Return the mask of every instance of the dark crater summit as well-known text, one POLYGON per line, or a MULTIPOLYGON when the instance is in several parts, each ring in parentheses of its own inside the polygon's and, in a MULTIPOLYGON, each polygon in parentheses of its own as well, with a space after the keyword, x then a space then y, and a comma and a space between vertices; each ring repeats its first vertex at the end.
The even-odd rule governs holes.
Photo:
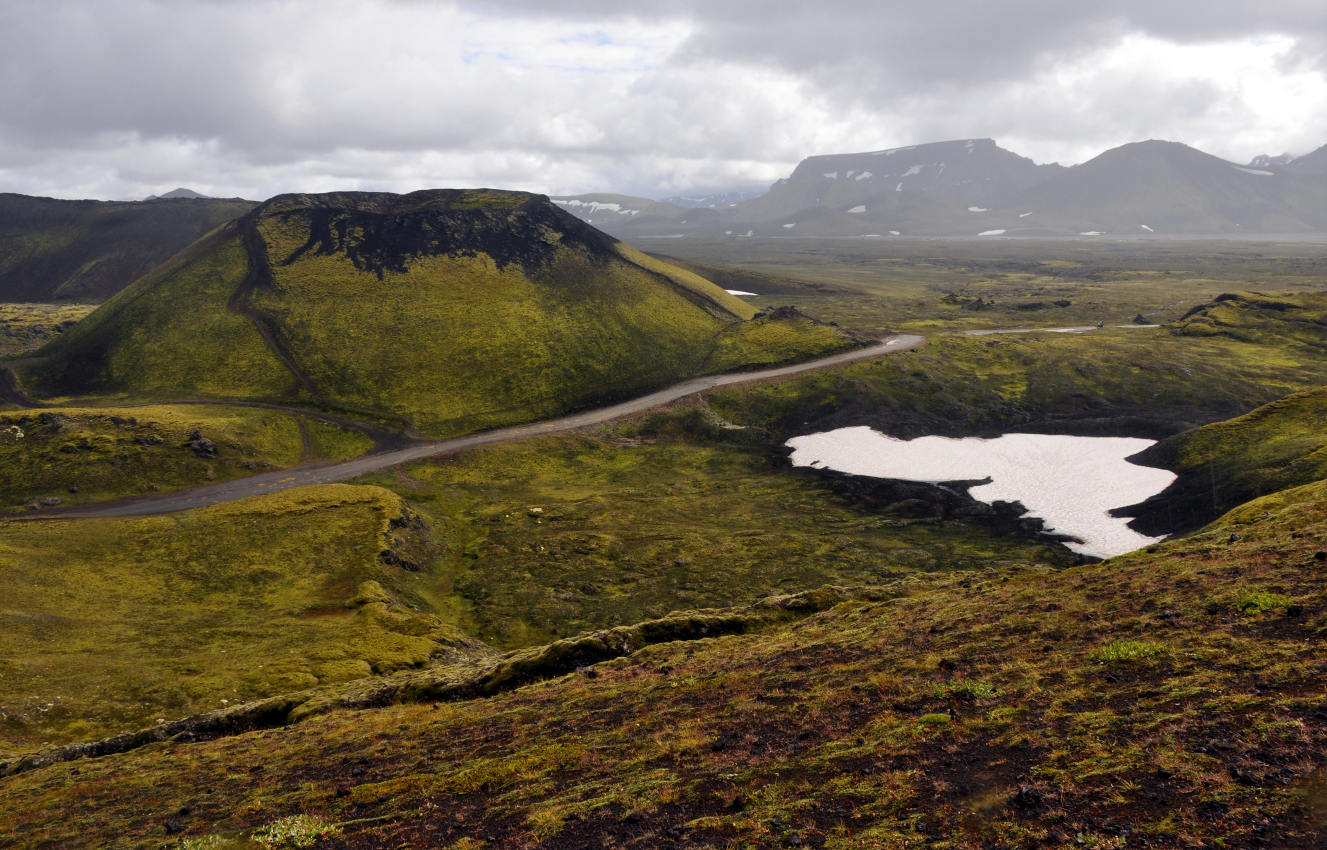
POLYGON ((562 245, 581 245, 595 258, 613 254, 612 239, 552 204, 545 195, 491 190, 426 190, 403 195, 383 193, 333 193, 321 195, 284 195, 273 199, 255 212, 255 216, 305 220, 309 233, 307 241, 287 256, 272 259, 282 265, 290 265, 305 255, 345 254, 358 270, 374 273, 381 279, 386 272, 405 272, 410 260, 435 256, 470 257, 483 254, 492 258, 499 269, 518 263, 528 274, 547 266, 562 245))

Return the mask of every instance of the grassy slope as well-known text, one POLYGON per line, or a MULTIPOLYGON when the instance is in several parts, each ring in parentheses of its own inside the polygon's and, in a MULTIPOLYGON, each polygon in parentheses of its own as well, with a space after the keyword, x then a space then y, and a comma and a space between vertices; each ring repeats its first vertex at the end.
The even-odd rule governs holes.
POLYGON ((423 431, 441 436, 533 419, 626 396, 707 371, 800 359, 858 344, 838 329, 801 320, 764 321, 748 330, 738 327, 755 309, 700 277, 636 253, 532 195, 481 192, 430 192, 411 195, 284 196, 267 204, 248 221, 228 226, 116 298, 42 352, 46 360, 21 367, 27 387, 51 395, 86 393, 171 397, 295 399, 382 417, 402 417, 423 431), (272 278, 249 279, 243 235, 263 248, 272 278), (275 355, 252 322, 254 316, 266 324, 286 359, 275 355))
POLYGON ((247 260, 233 223, 204 238, 143 279, 124 290, 42 350, 43 360, 16 366, 30 390, 59 398, 96 392, 107 396, 162 399, 199 398, 285 398, 295 395, 295 382, 249 321, 228 309, 228 301, 247 275, 247 260))
POLYGON ((1201 535, 1123 558, 1056 573, 1032 570, 912 578, 887 588, 893 598, 846 604, 796 623, 749 634, 656 646, 617 661, 489 699, 337 713, 288 727, 193 745, 160 745, 98 760, 62 764, 0 781, 0 821, 10 823, 15 846, 90 846, 112 835, 126 846, 155 846, 172 830, 224 839, 215 846, 243 847, 250 830, 300 812, 343 824, 326 846, 575 847, 610 838, 627 845, 786 847, 793 835, 806 845, 832 848, 1156 846, 1321 846, 1323 754, 1327 739, 1320 640, 1327 628, 1326 561, 1313 554, 1327 547, 1327 485, 1318 483, 1249 504, 1201 535))
POLYGON ((84 739, 140 727, 161 716, 173 718, 287 690, 420 664, 438 655, 483 655, 478 646, 449 626, 415 609, 422 576, 384 560, 382 552, 395 550, 403 559, 428 546, 427 531, 410 524, 401 499, 379 488, 328 484, 159 518, 0 523, 0 658, 0 750, 30 749, 38 743, 84 739))
POLYGON ((0 511, 19 510, 36 500, 56 498, 66 505, 185 487, 239 477, 259 469, 278 468, 316 459, 350 459, 370 449, 370 439, 325 423, 281 412, 248 408, 209 406, 149 406, 121 408, 52 408, 0 413, 0 511))
POLYGON ((1327 477, 1327 387, 1283 397, 1245 415, 1180 434, 1151 447, 1138 458, 1140 462, 1172 469, 1180 476, 1168 490, 1143 504, 1141 512, 1146 528, 1190 529, 1252 498, 1327 477))

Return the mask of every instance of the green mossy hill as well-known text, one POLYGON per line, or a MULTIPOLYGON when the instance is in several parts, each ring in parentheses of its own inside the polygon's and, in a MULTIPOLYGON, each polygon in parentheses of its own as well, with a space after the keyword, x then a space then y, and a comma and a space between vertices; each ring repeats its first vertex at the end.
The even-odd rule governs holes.
POLYGON ((1249 343, 1267 342, 1270 335, 1327 352, 1327 293, 1285 293, 1267 294, 1255 292, 1221 294, 1213 301, 1193 308, 1173 325, 1177 333, 1192 336, 1223 336, 1249 343))
POLYGON ((255 207, 254 202, 235 199, 160 199, 147 202, 108 202, 85 200, 64 200, 0 193, 0 301, 103 301, 213 229, 255 207))
POLYGON ((0 511, 17 511, 33 506, 82 503, 204 484, 248 475, 260 470, 291 466, 306 460, 349 459, 371 449, 372 440, 321 421, 284 412, 250 408, 192 405, 171 407, 155 406, 104 409, 54 408, 0 413, 0 511))
POLYGON ((433 543, 429 529, 394 493, 375 487, 326 484, 163 517, 0 523, 0 710, 0 752, 31 751, 42 745, 104 736, 284 692, 427 664, 487 658, 491 651, 422 610, 419 593, 428 579, 417 567, 433 543))
POLYGON ((122 291, 40 351, 38 357, 13 364, 30 395, 64 398, 95 393, 110 396, 175 400, 190 398, 299 398, 299 383, 268 345, 254 322, 230 309, 230 302, 248 277, 248 260, 237 223, 232 222, 203 238, 159 268, 122 291))
POLYGON ((923 348, 829 371, 817 372, 779 383, 728 390, 710 396, 715 410, 734 423, 766 427, 777 439, 842 426, 868 424, 894 436, 910 438, 927 434, 958 436, 994 434, 1011 430, 1161 438, 1220 419, 1238 416, 1282 396, 1327 383, 1327 356, 1274 330, 1254 344, 1224 336, 1192 337, 1157 329, 1106 329, 1082 334, 936 335, 923 348))
POLYGON ((555 207, 545 197, 512 192, 435 190, 404 195, 349 193, 279 196, 191 251, 192 257, 131 288, 42 352, 47 361, 26 368, 24 384, 36 392, 294 399, 372 416, 399 417, 425 433, 447 435, 534 419, 626 397, 707 371, 800 359, 861 344, 836 328, 794 317, 779 331, 733 332, 755 309, 699 276, 638 253, 555 207))
POLYGON ((1177 480, 1164 492, 1123 513, 1139 516, 1132 524, 1146 533, 1168 533, 1193 529, 1251 498, 1327 478, 1327 386, 1279 399, 1245 415, 1174 436, 1151 447, 1134 458, 1138 463, 1170 469, 1178 474, 1177 480))
POLYGON ((1056 571, 1040 569, 911 577, 794 621, 775 621, 740 633, 646 646, 630 655, 488 698, 331 712, 290 726, 204 742, 157 745, 99 759, 56 764, 0 779, 0 821, 9 825, 15 846, 158 846, 165 840, 243 847, 264 828, 310 821, 341 832, 336 846, 583 847, 628 834, 634 846, 866 847, 1321 847, 1327 686, 1320 644, 1327 626, 1327 485, 1321 482, 1258 500, 1229 514, 1205 533, 1103 563, 1056 571))

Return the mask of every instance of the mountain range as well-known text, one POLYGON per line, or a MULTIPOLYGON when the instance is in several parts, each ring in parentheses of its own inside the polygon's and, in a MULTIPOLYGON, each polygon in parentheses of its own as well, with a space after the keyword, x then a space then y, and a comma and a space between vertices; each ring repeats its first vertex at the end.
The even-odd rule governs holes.
POLYGON ((1231 163, 1179 143, 1153 140, 1123 145, 1076 166, 1039 165, 986 139, 963 139, 877 151, 809 157, 760 197, 700 209, 627 196, 593 194, 552 198, 560 206, 624 238, 670 236, 721 237, 768 236, 841 237, 884 236, 1086 236, 1295 234, 1327 232, 1327 146, 1301 157, 1262 156, 1246 166, 1231 163))

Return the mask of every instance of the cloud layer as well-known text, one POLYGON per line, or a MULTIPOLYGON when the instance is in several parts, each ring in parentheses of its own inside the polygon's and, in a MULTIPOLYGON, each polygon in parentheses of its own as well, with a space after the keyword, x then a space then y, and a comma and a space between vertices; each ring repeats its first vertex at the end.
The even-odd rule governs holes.
POLYGON ((784 12, 750 0, 676 0, 666 12, 619 12, 620 3, 589 0, 438 3, 415 0, 228 2, 224 0, 11 0, 0 11, 0 190, 68 197, 138 197, 184 184, 208 193, 263 198, 278 192, 488 185, 556 192, 615 190, 657 196, 695 188, 769 183, 807 155, 872 149, 959 137, 988 137, 1039 161, 1078 162, 1115 145, 1147 138, 1171 138, 1239 162, 1259 153, 1305 152, 1327 141, 1327 14, 1317 0, 1260 3, 1254 16, 1246 2, 1115 2, 1104 8, 1044 0, 1010 0, 997 4, 936 0, 928 4, 823 2, 784 12))

